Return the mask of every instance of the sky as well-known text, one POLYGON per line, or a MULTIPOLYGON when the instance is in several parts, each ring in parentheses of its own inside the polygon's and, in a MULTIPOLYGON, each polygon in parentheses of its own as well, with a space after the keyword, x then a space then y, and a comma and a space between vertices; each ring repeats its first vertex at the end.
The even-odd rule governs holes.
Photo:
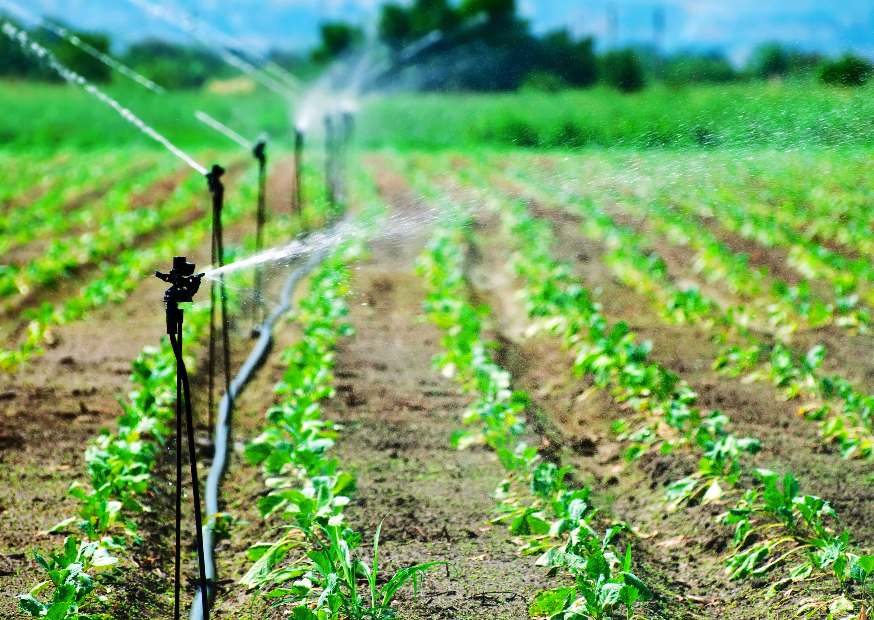
MULTIPOLYGON (((849 49, 874 60, 874 0, 667 0, 660 2, 608 0, 516 0, 520 13, 529 20, 537 33, 565 27, 577 36, 594 35, 600 49, 630 44, 655 43, 668 52, 688 49, 721 51, 737 64, 743 63, 758 44, 775 40, 807 50, 837 55, 849 49), (664 29, 657 35, 654 25, 661 13, 664 29)), ((183 8, 222 31, 258 48, 275 47, 299 51, 311 46, 317 41, 319 21, 341 19, 372 27, 382 0, 148 0, 171 8, 183 8)), ((145 12, 131 0, 15 0, 33 11, 63 19, 74 27, 110 32, 120 44, 152 36, 185 40, 186 35, 145 12)))

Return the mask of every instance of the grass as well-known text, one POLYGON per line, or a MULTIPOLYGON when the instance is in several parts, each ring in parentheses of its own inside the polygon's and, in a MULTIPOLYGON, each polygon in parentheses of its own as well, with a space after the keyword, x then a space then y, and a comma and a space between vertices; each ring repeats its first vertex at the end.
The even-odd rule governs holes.
POLYGON ((874 143, 874 104, 871 87, 852 89, 819 86, 811 83, 788 82, 717 85, 672 89, 659 84, 634 95, 623 95, 606 87, 558 93, 402 95, 367 99, 358 121, 360 143, 369 148, 387 147, 435 150, 446 148, 491 146, 541 148, 620 147, 640 148, 740 146, 801 147, 808 146, 869 145, 874 143))
MULTIPOLYGON (((66 85, 19 82, 0 82, 0 107, 4 112, 0 117, 0 149, 15 151, 87 150, 136 146, 163 148, 124 119, 116 112, 80 88, 66 85)), ((245 137, 256 138, 263 130, 281 142, 289 136, 288 104, 274 94, 260 90, 253 94, 222 95, 196 91, 179 91, 159 95, 138 87, 119 85, 106 87, 105 92, 181 148, 233 148, 233 143, 199 121, 193 115, 194 110, 202 110, 226 124, 245 137)))
MULTIPOLYGON (((653 148, 737 147, 804 148, 808 146, 874 145, 874 86, 851 89, 802 82, 770 82, 670 88, 658 84, 631 96, 601 86, 588 90, 557 93, 526 92, 514 94, 407 94, 364 97, 356 125, 358 143, 361 147, 433 150, 449 148, 508 147, 567 149, 599 147, 653 148)), ((10 151, 113 148, 136 145, 161 148, 103 104, 81 90, 72 86, 3 81, 0 85, 0 148, 10 151)), ((251 94, 224 95, 195 91, 176 91, 163 96, 123 83, 106 88, 108 93, 182 148, 229 146, 230 142, 196 120, 192 112, 199 108, 246 136, 254 137, 264 130, 283 146, 290 146, 292 111, 287 103, 263 88, 251 94)))

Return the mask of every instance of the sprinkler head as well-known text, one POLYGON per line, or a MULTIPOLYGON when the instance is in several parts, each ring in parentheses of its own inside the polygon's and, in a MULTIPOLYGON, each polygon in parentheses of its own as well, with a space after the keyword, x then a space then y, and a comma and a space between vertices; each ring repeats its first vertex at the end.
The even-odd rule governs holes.
POLYGON ((209 190, 214 193, 221 188, 221 183, 220 178, 225 173, 225 169, 215 163, 210 171, 206 174, 209 190))
POLYGON ((255 145, 253 149, 253 154, 256 159, 260 160, 264 160, 266 155, 265 151, 267 144, 267 140, 265 136, 261 136, 255 145))
POLYGON ((156 277, 172 285, 165 293, 163 302, 170 303, 193 303, 193 296, 199 289, 204 272, 194 276, 195 265, 186 261, 186 257, 178 256, 173 258, 173 267, 168 274, 156 271, 156 277))

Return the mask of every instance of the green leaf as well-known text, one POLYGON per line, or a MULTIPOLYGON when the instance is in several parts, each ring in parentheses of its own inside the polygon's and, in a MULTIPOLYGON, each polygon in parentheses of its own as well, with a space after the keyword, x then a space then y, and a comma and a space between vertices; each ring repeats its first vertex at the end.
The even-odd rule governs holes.
POLYGON ((619 573, 624 577, 625 583, 635 588, 638 592, 642 600, 650 600, 653 596, 652 591, 635 575, 629 572, 619 573))
POLYGON ((613 606, 620 601, 621 592, 624 584, 612 583, 606 583, 601 588, 598 597, 598 605, 603 608, 613 606))
POLYGON ((800 581, 805 579, 809 577, 812 573, 813 569, 813 565, 808 562, 795 567, 790 573, 790 577, 792 581, 800 581))
POLYGON ((30 594, 24 594, 22 595, 18 595, 19 603, 19 607, 25 612, 34 617, 40 617, 45 609, 47 607, 37 600, 30 594))
POLYGON ((38 552, 34 551, 34 557, 38 564, 44 568, 47 571, 51 570, 50 565, 48 560, 38 552))
POLYGON ((56 533, 60 532, 64 530, 69 526, 75 523, 79 520, 79 517, 75 516, 64 520, 58 523, 50 529, 49 528, 48 533, 56 533))
POLYGON ((275 565, 283 559, 292 545, 292 543, 281 540, 270 547, 255 563, 244 576, 240 579, 240 583, 250 588, 257 587, 267 579, 275 565))
POLYGON ((267 443, 259 442, 257 443, 253 442, 246 445, 244 451, 244 456, 249 463, 253 465, 256 465, 261 463, 269 457, 273 451, 273 447, 267 443))
POLYGON ((551 616, 560 612, 567 608, 571 601, 576 589, 573 587, 566 587, 539 592, 529 609, 529 616, 551 616))

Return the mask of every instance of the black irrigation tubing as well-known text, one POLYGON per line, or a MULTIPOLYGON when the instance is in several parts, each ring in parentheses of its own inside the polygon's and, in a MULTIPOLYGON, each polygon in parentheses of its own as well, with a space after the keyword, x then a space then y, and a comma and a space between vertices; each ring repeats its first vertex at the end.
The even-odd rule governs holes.
MULTIPOLYGON (((231 427, 230 404, 239 394, 254 372, 264 361, 272 343, 273 327, 278 318, 292 308, 291 296, 295 287, 300 280, 319 265, 331 249, 330 245, 326 245, 314 253, 309 261, 291 273, 283 285, 279 304, 258 328, 259 338, 239 372, 230 384, 231 402, 226 392, 219 404, 214 440, 215 450, 214 458, 205 483, 205 506, 208 519, 203 531, 207 586, 207 598, 211 607, 216 595, 215 585, 214 534, 213 529, 215 516, 219 511, 218 501, 220 481, 227 467, 227 451, 231 427)), ((189 620, 201 620, 203 617, 202 598, 198 587, 193 600, 189 620)))

